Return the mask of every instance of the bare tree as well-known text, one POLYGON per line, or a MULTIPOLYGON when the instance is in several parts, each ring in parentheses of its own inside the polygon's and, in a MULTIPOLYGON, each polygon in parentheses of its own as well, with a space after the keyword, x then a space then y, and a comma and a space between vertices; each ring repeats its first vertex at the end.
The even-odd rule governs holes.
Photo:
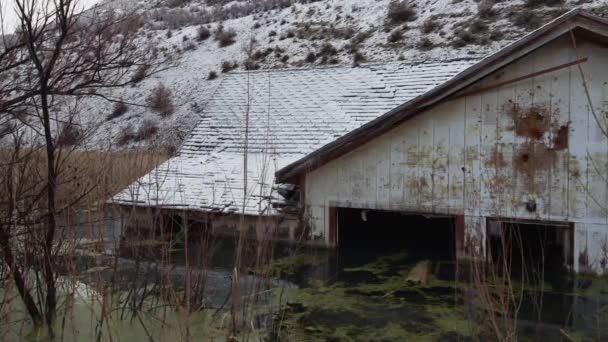
POLYGON ((57 216, 84 197, 91 189, 63 196, 61 189, 66 183, 64 162, 67 155, 77 147, 87 134, 73 136, 67 148, 64 140, 65 128, 71 127, 72 133, 79 110, 79 104, 87 98, 99 98, 113 102, 123 101, 112 96, 112 90, 134 84, 133 75, 138 72, 139 81, 165 68, 167 60, 161 60, 144 48, 138 33, 143 24, 142 19, 135 13, 117 15, 109 10, 77 13, 77 0, 15 0, 14 10, 18 19, 18 26, 14 34, 3 34, 0 44, 0 138, 4 143, 3 158, 0 162, 0 182, 6 195, 0 201, 0 249, 5 266, 10 270, 10 274, 35 326, 47 325, 50 336, 57 309, 57 268, 56 257, 61 244, 57 239, 57 216))

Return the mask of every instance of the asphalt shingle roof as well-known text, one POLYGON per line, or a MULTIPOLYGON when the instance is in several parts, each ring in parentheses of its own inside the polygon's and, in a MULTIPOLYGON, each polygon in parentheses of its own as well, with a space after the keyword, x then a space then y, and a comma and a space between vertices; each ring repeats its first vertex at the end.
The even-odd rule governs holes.
POLYGON ((261 71, 246 73, 234 73, 225 75, 201 115, 201 119, 184 142, 177 155, 114 197, 115 202, 196 210, 208 210, 226 212, 242 212, 245 180, 243 169, 246 115, 249 117, 247 190, 245 214, 273 213, 270 207, 270 196, 279 201, 278 195, 272 191, 275 171, 319 148, 367 122, 445 82, 476 62, 474 59, 415 63, 394 63, 356 67, 339 67, 261 71))

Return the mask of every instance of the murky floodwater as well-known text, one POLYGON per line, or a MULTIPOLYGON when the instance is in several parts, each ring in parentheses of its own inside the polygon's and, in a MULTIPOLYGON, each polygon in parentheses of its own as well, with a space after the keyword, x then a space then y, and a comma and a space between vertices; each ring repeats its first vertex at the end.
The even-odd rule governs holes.
MULTIPOLYGON (((279 341, 447 341, 496 340, 493 324, 513 326, 520 340, 549 341, 602 341, 608 333, 608 278, 547 273, 541 281, 527 282, 515 281, 505 290, 496 290, 500 284, 490 284, 491 291, 483 292, 479 284, 474 284, 470 267, 456 264, 453 260, 435 260, 427 254, 405 250, 344 249, 337 252, 305 249, 276 244, 273 250, 272 277, 262 276, 258 264, 247 265, 247 274, 240 276, 240 293, 245 296, 260 292, 254 326, 257 334, 279 341), (422 261, 426 269, 422 282, 410 281, 422 261), (496 305, 506 291, 514 304, 505 306, 496 305), (490 302, 482 300, 483 296, 490 296, 490 302), (270 304, 282 304, 267 310, 270 304)), ((166 251, 135 258, 129 255, 113 256, 84 256, 78 261, 79 281, 95 287, 105 282, 117 282, 124 295, 132 287, 148 288, 169 278, 176 293, 181 294, 187 279, 204 280, 204 310, 188 317, 201 332, 194 335, 202 338, 211 328, 221 341, 224 321, 225 313, 233 296, 233 265, 236 242, 233 237, 206 243, 177 244, 166 251)), ((128 323, 114 315, 115 336, 119 336, 123 330, 136 340, 148 340, 147 332, 134 326, 138 324, 131 319, 128 323)), ((98 303, 92 300, 93 309, 83 309, 83 300, 76 310, 91 313, 75 317, 88 317, 88 327, 84 330, 77 321, 72 326, 73 330, 91 331, 87 337, 96 335, 95 318, 89 316, 98 310, 98 303)), ((164 312, 172 326, 151 324, 159 332, 180 336, 181 332, 173 329, 180 323, 179 312, 164 312)), ((108 241, 117 241, 116 221, 103 222, 103 238, 108 241)), ((78 237, 95 238, 97 229, 80 226, 78 237)), ((255 260, 256 248, 251 248, 244 259, 255 260)), ((123 305, 123 299, 118 299, 117 306, 123 305)))
MULTIPOLYGON (((327 261, 288 275, 288 279, 298 284, 300 288, 290 290, 286 320, 282 323, 286 331, 297 331, 296 336, 305 340, 398 341, 411 340, 449 341, 496 340, 492 332, 486 301, 480 300, 480 286, 471 284, 469 270, 450 261, 436 260, 403 251, 378 251, 351 249, 327 256, 327 261), (410 271, 423 260, 429 260, 431 265, 427 281, 419 285, 407 281, 410 271)), ((496 317, 509 317, 506 321, 499 319, 494 321, 514 325, 520 340, 548 341, 603 340, 608 334, 608 282, 603 278, 583 277, 577 278, 562 274, 549 276, 542 284, 514 282, 511 287, 515 304, 507 315, 501 315, 501 306, 494 307, 496 317)))

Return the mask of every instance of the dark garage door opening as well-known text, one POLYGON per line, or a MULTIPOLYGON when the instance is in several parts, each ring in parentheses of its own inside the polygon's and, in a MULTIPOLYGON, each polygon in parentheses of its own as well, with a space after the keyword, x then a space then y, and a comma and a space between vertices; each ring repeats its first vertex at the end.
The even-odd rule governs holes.
POLYGON ((421 257, 437 260, 455 260, 455 218, 444 216, 428 216, 390 211, 369 210, 346 208, 337 208, 337 232, 335 236, 339 249, 361 249, 387 251, 403 250, 421 257))
POLYGON ((503 268, 508 267, 511 274, 533 279, 540 276, 548 277, 552 275, 559 275, 573 266, 573 252, 574 230, 572 224, 558 224, 546 222, 522 221, 508 221, 496 219, 488 220, 487 230, 488 256, 495 265, 503 268))

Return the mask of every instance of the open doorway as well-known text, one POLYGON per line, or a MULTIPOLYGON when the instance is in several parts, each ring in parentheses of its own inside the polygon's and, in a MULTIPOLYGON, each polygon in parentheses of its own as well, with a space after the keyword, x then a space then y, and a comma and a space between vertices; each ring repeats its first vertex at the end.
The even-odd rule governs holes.
POLYGON ((455 234, 455 218, 450 216, 433 216, 392 211, 371 210, 347 208, 337 208, 337 221, 335 238, 338 249, 357 249, 391 251, 406 251, 421 258, 437 260, 455 260, 456 249, 455 234))
POLYGON ((573 270, 574 226, 569 223, 564 223, 494 219, 489 219, 487 225, 487 241, 488 251, 487 256, 491 262, 501 268, 505 268, 513 275, 523 277, 530 280, 540 277, 546 279, 556 276, 560 276, 566 271, 573 270))

